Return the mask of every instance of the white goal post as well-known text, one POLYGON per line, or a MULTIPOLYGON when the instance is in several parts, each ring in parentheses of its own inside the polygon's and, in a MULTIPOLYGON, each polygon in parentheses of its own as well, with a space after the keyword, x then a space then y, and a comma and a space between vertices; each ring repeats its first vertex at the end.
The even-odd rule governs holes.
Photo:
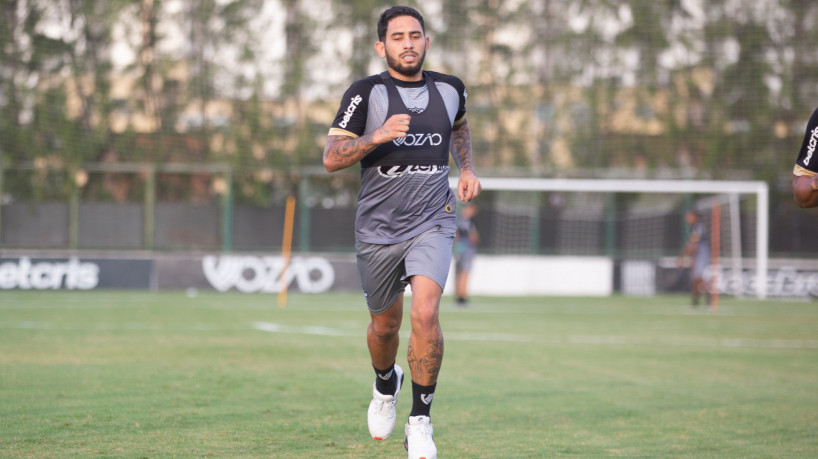
MULTIPOLYGON (((714 194, 728 196, 731 201, 739 194, 755 196, 756 224, 755 289, 757 298, 766 299, 767 289, 769 223, 768 207, 769 193, 767 182, 761 181, 674 180, 573 179, 509 178, 488 177, 480 179, 484 190, 538 192, 588 192, 611 193, 714 194)), ((451 188, 456 189, 458 180, 457 175, 449 178, 451 188)))

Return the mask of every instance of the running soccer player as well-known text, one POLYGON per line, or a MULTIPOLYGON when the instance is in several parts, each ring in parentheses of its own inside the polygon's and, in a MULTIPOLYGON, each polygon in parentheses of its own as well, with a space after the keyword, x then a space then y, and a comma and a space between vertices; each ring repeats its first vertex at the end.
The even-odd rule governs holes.
POLYGON ((792 186, 794 199, 797 204, 803 208, 818 207, 818 155, 816 155, 816 146, 818 146, 818 108, 812 114, 808 122, 804 138, 802 144, 793 172, 793 181, 792 186))
POLYGON ((405 445, 411 458, 436 458, 430 411, 443 356, 444 342, 438 315, 440 301, 450 266, 455 228, 455 198, 448 184, 449 148, 460 170, 457 192, 460 201, 469 202, 481 192, 481 185, 473 169, 470 133, 465 111, 466 93, 463 83, 454 76, 421 70, 430 43, 421 14, 410 7, 393 7, 382 13, 377 25, 378 40, 374 47, 379 56, 386 59, 387 71, 355 82, 346 92, 330 130, 323 156, 324 167, 331 173, 361 162, 361 181, 355 227, 357 262, 365 299, 370 313, 367 342, 375 377, 372 397, 368 411, 368 427, 372 437, 380 441, 389 437, 395 425, 397 399, 403 382, 403 371, 396 363, 406 284, 411 285, 411 328, 407 356, 412 384, 413 403, 405 429, 405 445))

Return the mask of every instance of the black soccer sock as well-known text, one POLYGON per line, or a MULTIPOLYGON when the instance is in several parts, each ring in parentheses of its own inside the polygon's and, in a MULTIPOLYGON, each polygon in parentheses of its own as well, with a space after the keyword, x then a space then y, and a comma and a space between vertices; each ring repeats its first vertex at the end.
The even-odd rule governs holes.
POLYGON ((413 402, 410 416, 430 416, 430 410, 436 386, 436 383, 428 386, 423 386, 412 381, 413 402))
POLYGON ((376 374, 376 389, 379 393, 387 395, 393 395, 397 389, 397 376, 394 370, 395 365, 394 362, 391 366, 384 370, 380 370, 372 366, 376 374))

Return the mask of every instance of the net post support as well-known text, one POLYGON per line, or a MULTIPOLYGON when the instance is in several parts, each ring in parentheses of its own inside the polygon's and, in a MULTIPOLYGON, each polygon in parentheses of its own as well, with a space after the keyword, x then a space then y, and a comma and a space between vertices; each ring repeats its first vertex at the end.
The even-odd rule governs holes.
POLYGON ((1 148, 0 150, 0 247, 2 247, 3 236, 2 229, 2 213, 4 189, 4 176, 5 172, 3 166, 3 153, 1 148))
POLYGON ((296 198, 293 196, 288 196, 286 201, 283 233, 282 242, 282 267, 280 277, 280 286, 278 296, 278 307, 286 307, 289 281, 289 267, 291 259, 291 253, 294 218, 296 203, 296 198))
POLYGON ((766 182, 763 182, 758 185, 756 193, 758 201, 757 207, 758 211, 756 217, 757 221, 756 250, 756 291, 758 299, 766 299, 767 293, 769 228, 769 190, 766 182))
POLYGON ((529 222, 529 250, 531 254, 539 254, 540 250, 539 246, 541 227, 540 223, 541 201, 542 193, 536 193, 534 201, 534 209, 529 222))
POLYGON ((298 242, 299 250, 303 253, 309 252, 310 248, 311 217, 309 208, 307 204, 308 198, 311 191, 310 176, 304 173, 299 180, 297 205, 299 216, 299 229, 298 242))
POLYGON ((711 211, 711 267, 711 278, 709 288, 711 302, 710 307, 715 313, 718 309, 719 299, 719 273, 720 261, 721 239, 721 204, 716 204, 711 211))
POLYGON ((616 251, 616 211, 617 201, 614 193, 610 193, 607 195, 606 206, 605 231, 605 249, 606 253, 611 259, 615 259, 617 254, 616 251))
POLYGON ((68 231, 68 243, 70 251, 78 249, 79 227, 79 190, 78 177, 80 169, 74 168, 70 168, 70 178, 71 188, 69 200, 68 231))
POLYGON ((222 252, 231 252, 233 248, 233 212, 234 208, 233 195, 233 174, 232 167, 227 166, 224 171, 225 188, 222 197, 222 252))
POLYGON ((146 250, 153 250, 155 238, 155 223, 156 185, 156 167, 151 164, 144 167, 145 181, 145 187, 143 217, 143 245, 146 250))
MULTIPOLYGON (((740 219, 739 198, 737 193, 732 193, 729 195, 730 217, 730 221, 732 272, 731 278, 724 280, 727 282, 732 282, 737 285, 741 285, 742 274, 743 270, 743 260, 741 242, 740 219)), ((743 296, 742 289, 738 288, 735 294, 739 299, 743 296)))
POLYGON ((683 209, 680 219, 680 223, 682 228, 682 234, 684 241, 689 237, 691 230, 686 221, 686 215, 693 207, 693 196, 689 193, 685 193, 682 198, 683 204, 682 203, 683 209))

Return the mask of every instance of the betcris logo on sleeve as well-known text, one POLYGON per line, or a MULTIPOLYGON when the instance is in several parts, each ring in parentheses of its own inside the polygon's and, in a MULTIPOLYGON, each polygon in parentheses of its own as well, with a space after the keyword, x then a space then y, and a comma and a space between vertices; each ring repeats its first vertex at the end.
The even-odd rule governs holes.
POLYGON ((808 143, 807 150, 807 154, 803 162, 806 167, 810 162, 815 150, 818 143, 818 125, 811 131, 811 135, 808 143))
POLYGON ((343 120, 339 123, 339 127, 346 129, 348 123, 358 106, 363 100, 360 95, 355 95, 351 100, 349 105, 344 113, 343 120))

